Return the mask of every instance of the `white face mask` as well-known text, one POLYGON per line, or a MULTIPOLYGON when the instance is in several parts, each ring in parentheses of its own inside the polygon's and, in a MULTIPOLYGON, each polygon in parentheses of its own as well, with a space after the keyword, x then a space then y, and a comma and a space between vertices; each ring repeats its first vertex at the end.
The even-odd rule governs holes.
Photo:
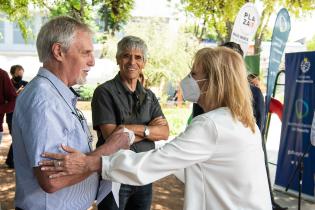
POLYGON ((204 81, 208 79, 195 80, 190 74, 186 76, 180 83, 183 92, 183 96, 184 100, 189 101, 195 103, 197 103, 201 94, 200 89, 197 82, 204 81))

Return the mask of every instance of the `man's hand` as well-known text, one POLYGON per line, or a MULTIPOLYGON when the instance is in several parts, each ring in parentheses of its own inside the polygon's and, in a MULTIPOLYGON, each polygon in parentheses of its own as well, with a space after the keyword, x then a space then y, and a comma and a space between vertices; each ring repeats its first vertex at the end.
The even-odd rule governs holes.
POLYGON ((123 133, 124 129, 122 128, 118 130, 113 132, 106 140, 106 143, 105 143, 94 150, 90 155, 95 156, 101 157, 102 156, 110 155, 116 152, 121 149, 129 149, 130 143, 131 143, 129 137, 128 133, 124 132, 123 133))
POLYGON ((52 160, 46 160, 40 161, 41 170, 44 171, 57 172, 49 176, 49 178, 56 178, 64 176, 80 174, 91 172, 101 171, 101 156, 106 155, 112 154, 121 149, 129 149, 130 140, 128 133, 124 132, 124 129, 120 129, 109 136, 105 144, 104 144, 91 153, 86 155, 68 146, 62 145, 62 149, 69 154, 64 154, 50 153, 46 152, 42 154, 42 157, 49 158, 52 160))
POLYGON ((105 146, 106 145, 112 149, 113 153, 121 149, 129 149, 130 145, 130 141, 128 133, 124 132, 124 127, 122 126, 118 126, 119 128, 118 130, 113 132, 106 140, 105 146))
POLYGON ((24 86, 23 85, 16 91, 17 95, 23 91, 24 90, 24 86))
POLYGON ((42 157, 49 158, 52 160, 43 160, 39 162, 42 171, 47 171, 56 172, 56 174, 53 174, 48 177, 51 178, 55 178, 63 176, 79 174, 81 174, 92 171, 91 166, 89 166, 89 163, 86 155, 70 147, 63 145, 61 145, 62 149, 68 153, 69 154, 65 154, 51 153, 46 152, 42 154, 42 157))

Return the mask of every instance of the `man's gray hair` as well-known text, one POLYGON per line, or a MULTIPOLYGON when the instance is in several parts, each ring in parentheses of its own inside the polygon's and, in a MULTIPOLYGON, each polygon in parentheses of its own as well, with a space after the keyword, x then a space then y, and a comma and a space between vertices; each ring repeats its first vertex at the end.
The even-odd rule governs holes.
POLYGON ((37 49, 38 54, 40 62, 45 62, 53 58, 52 51, 52 47, 54 43, 60 43, 62 48, 66 52, 69 48, 75 35, 76 31, 81 30, 93 34, 89 26, 74 19, 70 17, 64 16, 59 16, 49 21, 42 26, 38 34, 36 43, 37 49))
POLYGON ((138 49, 142 52, 144 60, 145 62, 147 59, 147 50, 148 52, 147 46, 144 41, 140 38, 135 36, 127 36, 118 42, 117 47, 116 59, 119 59, 122 54, 127 50, 138 49))

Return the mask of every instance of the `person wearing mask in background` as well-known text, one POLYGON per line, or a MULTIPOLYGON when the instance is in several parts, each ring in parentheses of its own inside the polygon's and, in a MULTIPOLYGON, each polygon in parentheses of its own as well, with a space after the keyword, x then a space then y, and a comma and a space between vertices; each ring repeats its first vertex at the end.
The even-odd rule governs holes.
MULTIPOLYGON (((98 139, 97 146, 104 144, 107 140, 108 136, 116 129, 120 127, 124 127, 134 132, 136 136, 135 143, 130 147, 132 151, 138 152, 144 152, 155 148, 154 140, 168 140, 169 130, 168 125, 155 94, 149 89, 144 88, 141 79, 141 75, 147 60, 147 47, 144 41, 138 37, 132 36, 125 36, 117 45, 116 61, 119 66, 119 73, 111 80, 104 83, 97 87, 94 93, 92 101, 92 112, 93 126, 96 130, 98 134, 98 139)), ((152 184, 148 182, 146 186, 135 186, 122 184, 119 193, 119 207, 115 204, 113 193, 109 194, 98 206, 98 210, 122 210, 126 209, 139 210, 149 210, 151 206, 152 196, 152 184)))
POLYGON ((11 82, 7 72, 1 69, 0 70, 0 144, 1 144, 3 133, 3 124, 4 114, 13 111, 15 105, 16 93, 14 89, 14 87, 11 82))
POLYGON ((259 88, 260 88, 260 82, 258 76, 258 75, 251 73, 247 76, 247 77, 250 84, 251 84, 259 88))
MULTIPOLYGON (((92 151, 92 140, 87 123, 82 113, 76 107, 78 95, 73 90, 72 85, 85 83, 87 74, 95 63, 93 51, 92 32, 88 25, 69 17, 59 16, 49 21, 42 26, 37 37, 36 45, 39 59, 43 64, 35 78, 31 80, 18 97, 14 111, 12 129, 13 147, 16 176, 16 187, 15 200, 16 210, 81 210, 90 208, 96 198, 99 187, 99 175, 95 173, 87 173, 76 176, 69 176, 59 180, 53 181, 49 178, 50 173, 40 170, 39 161, 45 158, 40 155, 45 151, 55 152, 60 151, 60 145, 67 145, 73 147, 82 152, 88 153, 92 151)), ((96 150, 102 154, 110 154, 121 148, 128 148, 129 139, 127 134, 119 130, 114 135, 116 141, 108 141, 102 151, 96 150)), ((57 166, 60 162, 55 162, 57 166)))
POLYGON ((264 160, 264 156, 261 144, 261 134, 255 122, 253 114, 251 101, 252 97, 246 76, 246 68, 242 57, 237 53, 225 47, 203 48, 196 53, 190 74, 182 80, 181 85, 183 92, 184 99, 199 104, 205 112, 192 120, 191 124, 187 126, 186 130, 173 140, 158 149, 140 153, 136 153, 126 150, 122 150, 110 156, 97 156, 85 155, 78 152, 73 152, 69 154, 45 154, 46 156, 61 161, 60 167, 55 167, 52 160, 43 161, 43 170, 52 172, 51 178, 59 179, 64 176, 69 176, 94 171, 101 173, 103 178, 127 184, 143 185, 159 179, 171 174, 180 169, 185 169, 185 187, 184 210, 220 210, 235 209, 268 210, 272 209, 264 160))
MULTIPOLYGON (((265 109, 264 102, 264 98, 262 93, 259 87, 255 86, 250 83, 250 88, 253 98, 253 113, 256 120, 256 123, 261 131, 263 131, 264 115, 265 109)), ((219 46, 221 46, 226 47, 231 49, 238 53, 243 57, 244 53, 239 44, 232 42, 227 42, 219 46)), ((199 115, 204 113, 203 109, 196 103, 194 103, 193 106, 192 116, 193 118, 199 115)))
MULTIPOLYGON (((27 84, 28 82, 23 80, 24 68, 20 65, 15 65, 11 66, 10 72, 12 79, 11 78, 12 83, 15 88, 17 95, 18 95, 22 92, 24 88, 27 84)), ((7 153, 7 158, 5 162, 9 168, 14 168, 12 144, 11 143, 9 150, 8 155, 7 153)), ((12 122, 13 112, 11 112, 6 114, 6 122, 7 122, 10 134, 11 134, 12 130, 12 122)))

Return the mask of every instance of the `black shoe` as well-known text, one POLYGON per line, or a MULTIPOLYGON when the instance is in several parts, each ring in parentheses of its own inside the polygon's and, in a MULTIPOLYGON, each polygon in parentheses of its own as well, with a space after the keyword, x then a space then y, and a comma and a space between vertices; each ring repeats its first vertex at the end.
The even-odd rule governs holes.
POLYGON ((273 210, 286 210, 289 208, 287 207, 282 207, 276 203, 274 203, 276 202, 272 203, 272 206, 273 210))

